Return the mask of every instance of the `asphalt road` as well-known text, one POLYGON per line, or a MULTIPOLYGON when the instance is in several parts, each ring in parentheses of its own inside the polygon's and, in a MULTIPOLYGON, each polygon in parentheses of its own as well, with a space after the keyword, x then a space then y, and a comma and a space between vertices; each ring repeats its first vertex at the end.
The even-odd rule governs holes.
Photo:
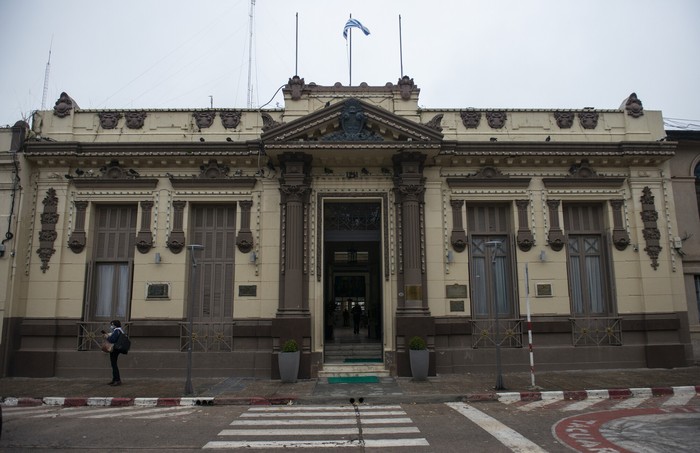
POLYGON ((342 451, 421 452, 529 452, 605 451, 700 452, 700 396, 677 399, 661 397, 593 401, 521 402, 508 404, 501 402, 391 405, 264 406, 85 407, 3 407, 4 422, 0 451, 106 451, 111 450, 146 451, 198 451, 202 449, 250 449, 254 451, 275 451, 292 448, 324 452, 336 451, 338 447, 345 447, 342 451))

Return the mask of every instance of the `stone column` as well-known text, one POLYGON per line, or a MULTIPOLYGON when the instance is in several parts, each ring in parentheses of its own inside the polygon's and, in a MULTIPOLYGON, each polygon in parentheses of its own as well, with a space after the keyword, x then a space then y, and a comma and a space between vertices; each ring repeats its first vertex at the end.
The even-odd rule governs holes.
POLYGON ((400 273, 403 277, 403 284, 399 284, 398 312, 402 311, 427 314, 427 300, 424 288, 424 267, 423 230, 424 224, 421 210, 424 202, 425 180, 422 173, 425 156, 419 153, 403 153, 394 156, 395 176, 394 181, 398 212, 396 216, 400 219, 399 250, 400 273))
POLYGON ((281 236, 281 291, 278 312, 278 316, 296 316, 303 315, 308 316, 308 289, 303 277, 307 273, 306 264, 307 255, 306 251, 305 216, 310 190, 309 176, 311 157, 301 153, 286 153, 280 157, 283 174, 280 179, 281 205, 282 215, 281 236))

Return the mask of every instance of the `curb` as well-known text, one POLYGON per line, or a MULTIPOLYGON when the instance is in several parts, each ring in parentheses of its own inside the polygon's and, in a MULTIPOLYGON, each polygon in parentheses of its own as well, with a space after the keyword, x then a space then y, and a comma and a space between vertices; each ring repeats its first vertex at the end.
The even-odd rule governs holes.
MULTIPOLYGON (((558 401, 563 400, 608 399, 615 400, 682 395, 700 395, 700 385, 692 386, 630 388, 621 388, 601 390, 555 391, 491 392, 473 393, 462 395, 412 395, 392 396, 387 399, 395 403, 399 400, 406 402, 431 402, 435 403, 448 401, 479 402, 495 401, 510 404, 518 402, 530 402, 544 400, 558 401)), ((147 407, 228 405, 239 406, 266 406, 303 404, 317 401, 316 398, 300 398, 295 396, 277 397, 197 397, 153 398, 87 397, 64 397, 24 398, 7 397, 2 400, 2 406, 9 407, 55 406, 70 407, 90 406, 99 407, 119 407, 128 406, 147 407)), ((386 400, 386 396, 377 398, 377 400, 386 400)), ((331 402, 326 399, 325 403, 331 402)))

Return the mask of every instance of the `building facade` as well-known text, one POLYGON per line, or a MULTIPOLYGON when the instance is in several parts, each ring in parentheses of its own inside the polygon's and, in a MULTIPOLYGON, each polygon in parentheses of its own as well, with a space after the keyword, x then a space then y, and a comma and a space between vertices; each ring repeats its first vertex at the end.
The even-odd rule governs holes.
POLYGON ((683 265, 676 239, 680 237, 669 166, 677 143, 666 140, 660 111, 647 111, 634 93, 616 110, 419 109, 419 89, 409 76, 383 86, 320 86, 295 76, 284 87, 284 109, 126 110, 85 110, 63 92, 52 110, 36 112, 30 128, 16 127, 2 162, 2 218, 10 231, 0 269, 7 282, 1 298, 3 374, 14 376, 102 376, 105 358, 99 349, 99 333, 115 317, 128 327, 133 349, 122 360, 125 376, 183 376, 191 347, 194 376, 279 377, 277 357, 284 342, 295 338, 301 349, 300 379, 318 376, 330 367, 359 362, 401 377, 410 375, 408 344, 415 335, 426 339, 430 353, 430 374, 492 371, 498 354, 505 372, 529 370, 529 328, 537 369, 562 369, 687 366, 692 359, 683 265), (350 329, 353 307, 357 306, 359 334, 350 329))
POLYGON ((671 172, 679 235, 674 245, 680 253, 683 264, 684 274, 684 287, 688 304, 688 314, 691 339, 694 354, 693 359, 696 364, 700 364, 700 130, 667 130, 667 139, 677 143, 675 155, 671 161, 671 172))

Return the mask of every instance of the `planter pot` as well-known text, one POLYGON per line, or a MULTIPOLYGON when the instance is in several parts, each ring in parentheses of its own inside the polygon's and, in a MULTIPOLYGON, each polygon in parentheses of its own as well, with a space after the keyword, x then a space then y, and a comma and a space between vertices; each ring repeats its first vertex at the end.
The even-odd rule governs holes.
POLYGON ((426 380, 428 375, 429 365, 429 350, 409 350, 410 358, 410 363, 412 375, 414 380, 426 380))
POLYGON ((278 356, 279 369, 280 373, 281 381, 287 383, 292 383, 297 381, 300 358, 300 350, 295 352, 280 352, 278 356))

